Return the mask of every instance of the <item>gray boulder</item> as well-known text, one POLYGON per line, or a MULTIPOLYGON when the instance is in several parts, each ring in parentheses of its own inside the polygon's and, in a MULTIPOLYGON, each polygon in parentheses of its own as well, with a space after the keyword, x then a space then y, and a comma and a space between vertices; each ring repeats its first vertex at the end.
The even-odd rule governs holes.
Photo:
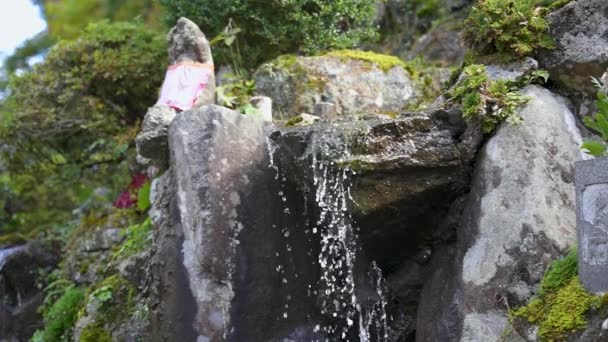
POLYGON ((383 70, 374 63, 357 59, 327 56, 307 57, 284 56, 260 67, 254 75, 258 93, 273 99, 274 119, 286 119, 304 113, 314 113, 315 104, 319 102, 333 102, 340 117, 374 113, 398 113, 406 106, 416 100, 418 91, 410 74, 401 66, 397 65, 387 70, 383 70))
POLYGON ((455 245, 437 253, 432 263, 433 272, 424 287, 418 312, 417 341, 499 341, 508 321, 508 305, 512 308, 526 303, 533 294, 548 265, 576 241, 576 226, 573 177, 574 162, 582 158, 579 148, 581 140, 574 118, 563 99, 538 86, 529 86, 522 91, 533 99, 518 112, 524 121, 519 126, 503 125, 481 150, 468 200, 458 227, 458 240, 455 245))
POLYGON ((557 49, 540 52, 539 57, 540 66, 550 71, 552 79, 571 92, 584 94, 594 97, 595 91, 589 77, 591 76, 599 78, 608 66, 608 2, 601 0, 580 0, 571 2, 548 16, 550 23, 550 33, 557 43, 557 49))
POLYGON ((176 111, 172 108, 162 105, 150 107, 143 121, 141 132, 137 136, 135 141, 138 155, 149 160, 153 160, 155 164, 166 168, 168 164, 169 153, 168 148, 168 128, 175 117, 176 111))

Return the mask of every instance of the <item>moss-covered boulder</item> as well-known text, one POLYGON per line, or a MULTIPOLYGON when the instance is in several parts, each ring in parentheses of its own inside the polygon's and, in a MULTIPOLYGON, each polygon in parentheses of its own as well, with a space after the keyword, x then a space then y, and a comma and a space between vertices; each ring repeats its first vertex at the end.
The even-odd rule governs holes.
POLYGON ((313 114, 316 102, 329 102, 335 104, 338 115, 347 116, 364 113, 397 113, 417 100, 422 94, 412 73, 405 62, 396 57, 354 50, 332 51, 325 56, 307 57, 283 56, 260 67, 255 74, 258 93, 273 99, 274 119, 285 119, 304 113, 313 114))

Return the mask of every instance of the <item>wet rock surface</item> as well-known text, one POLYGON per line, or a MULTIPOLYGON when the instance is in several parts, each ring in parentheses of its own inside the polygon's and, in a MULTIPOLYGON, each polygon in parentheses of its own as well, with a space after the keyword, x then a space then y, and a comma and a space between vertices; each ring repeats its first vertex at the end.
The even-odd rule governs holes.
POLYGON ((528 86, 523 93, 533 98, 519 113, 525 121, 519 126, 503 125, 480 151, 469 197, 459 222, 457 244, 438 252, 432 263, 433 273, 425 285, 418 311, 417 341, 498 341, 507 323, 507 303, 512 307, 524 304, 533 294, 549 263, 575 242, 576 222, 574 207, 573 163, 581 159, 580 136, 574 118, 563 99, 540 87, 528 86))
POLYGON ((29 340, 36 330, 42 326, 42 317, 37 311, 44 298, 42 293, 38 286, 38 272, 42 269, 49 269, 56 266, 59 261, 60 249, 58 245, 48 244, 42 244, 38 242, 31 242, 26 245, 0 250, 0 340, 13 341, 22 341, 29 340))

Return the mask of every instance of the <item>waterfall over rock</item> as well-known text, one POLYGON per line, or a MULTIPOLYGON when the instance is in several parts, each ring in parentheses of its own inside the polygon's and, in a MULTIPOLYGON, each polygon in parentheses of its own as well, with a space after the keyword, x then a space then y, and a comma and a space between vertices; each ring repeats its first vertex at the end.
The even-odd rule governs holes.
POLYGON ((430 205, 445 213, 453 200, 466 190, 468 170, 478 139, 471 139, 457 112, 437 111, 404 115, 401 119, 326 124, 273 131, 273 126, 254 116, 246 116, 218 106, 207 106, 178 114, 169 130, 171 169, 154 184, 152 216, 155 227, 155 248, 152 267, 153 289, 158 300, 153 316, 155 334, 159 340, 238 341, 312 341, 316 340, 387 341, 412 335, 415 312, 397 304, 399 300, 417 302, 416 288, 420 288, 422 279, 420 253, 430 250, 442 218, 434 212, 412 214, 410 207, 430 205), (413 269, 419 273, 410 285, 390 286, 390 273, 413 269), (399 247, 405 237, 410 235, 410 242, 399 247), (387 176, 380 181, 376 173, 387 176))

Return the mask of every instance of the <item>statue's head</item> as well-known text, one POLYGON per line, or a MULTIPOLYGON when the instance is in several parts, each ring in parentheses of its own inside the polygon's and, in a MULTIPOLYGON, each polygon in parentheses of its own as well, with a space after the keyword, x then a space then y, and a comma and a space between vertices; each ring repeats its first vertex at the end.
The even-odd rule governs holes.
POLYGON ((170 63, 172 64, 183 61, 194 61, 202 63, 213 63, 208 40, 196 24, 187 18, 182 17, 178 20, 176 25, 171 29, 168 35, 169 55, 170 63))

